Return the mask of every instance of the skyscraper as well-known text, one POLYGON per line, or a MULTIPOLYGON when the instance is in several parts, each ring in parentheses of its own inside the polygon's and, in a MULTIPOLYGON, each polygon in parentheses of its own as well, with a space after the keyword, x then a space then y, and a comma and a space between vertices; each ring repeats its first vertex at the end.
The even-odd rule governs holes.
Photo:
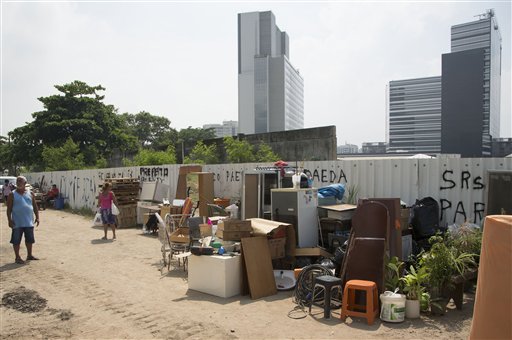
POLYGON ((473 157, 490 156, 492 148, 492 138, 498 138, 500 125, 501 61, 501 37, 493 9, 480 16, 479 20, 452 26, 451 31, 451 53, 442 55, 442 112, 441 149, 442 153, 458 153, 465 157, 473 157), (462 131, 464 138, 457 137, 462 131))
POLYGON ((413 153, 440 153, 441 149, 441 77, 431 77, 393 81, 389 82, 389 130, 388 153, 398 153, 402 152, 413 153))
POLYGON ((247 134, 299 129, 304 128, 303 79, 289 61, 289 39, 287 34, 279 29, 275 23, 275 17, 271 11, 264 12, 252 12, 238 14, 238 112, 239 132, 247 134))

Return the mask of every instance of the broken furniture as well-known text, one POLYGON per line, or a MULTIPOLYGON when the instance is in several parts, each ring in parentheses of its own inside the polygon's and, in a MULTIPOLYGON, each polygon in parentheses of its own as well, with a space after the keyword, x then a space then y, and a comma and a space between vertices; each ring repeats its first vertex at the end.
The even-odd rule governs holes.
POLYGON ((324 310, 324 319, 330 319, 331 313, 331 302, 332 298, 336 296, 338 297, 335 301, 338 301, 341 294, 342 286, 342 280, 334 276, 328 275, 324 275, 315 277, 314 281, 313 294, 311 301, 309 305, 309 314, 311 314, 312 307, 315 303, 316 297, 323 294, 324 298, 323 306, 324 310), (331 292, 335 290, 334 294, 331 292))
POLYGON ((384 260, 389 232, 389 224, 388 210, 382 203, 370 201, 359 204, 352 219, 352 228, 348 244, 348 248, 343 260, 341 270, 341 278, 344 283, 354 279, 371 281, 376 283, 380 294, 384 291, 384 260))
POLYGON ((388 210, 389 222, 388 246, 389 254, 390 258, 394 256, 399 257, 397 258, 402 259, 402 242, 401 213, 400 198, 370 198, 361 200, 361 202, 365 202, 372 201, 379 202, 386 206, 387 210, 388 210))
POLYGON ((281 188, 281 176, 280 172, 277 168, 272 170, 264 170, 244 171, 242 174, 242 200, 241 215, 242 219, 259 218, 271 219, 271 189, 281 188))
POLYGON ((379 314, 379 307, 377 286, 374 282, 362 280, 350 280, 345 285, 342 301, 342 306, 340 319, 343 321, 349 316, 360 317, 366 318, 368 325, 372 325, 375 319, 379 314), (366 305, 360 305, 356 303, 356 291, 361 291, 365 293, 366 301, 366 305))
POLYGON ((318 207, 318 212, 321 234, 321 239, 323 242, 322 246, 328 249, 329 251, 334 253, 337 247, 342 246, 345 241, 347 240, 350 233, 352 217, 357 207, 356 205, 348 204, 336 204, 332 205, 324 205, 318 207))
POLYGON ((188 173, 186 178, 187 182, 188 197, 192 200, 194 205, 198 204, 199 211, 198 215, 208 217, 208 204, 214 204, 214 174, 209 172, 192 172, 188 173))

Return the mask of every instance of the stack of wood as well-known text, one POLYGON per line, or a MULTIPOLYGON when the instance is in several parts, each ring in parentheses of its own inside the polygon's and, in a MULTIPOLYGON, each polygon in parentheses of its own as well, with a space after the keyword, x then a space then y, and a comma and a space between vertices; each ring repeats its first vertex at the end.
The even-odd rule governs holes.
POLYGON ((117 217, 118 227, 135 227, 137 223, 137 205, 140 188, 140 181, 136 178, 111 178, 106 180, 112 184, 112 190, 116 196, 118 204, 117 205, 120 213, 117 217))

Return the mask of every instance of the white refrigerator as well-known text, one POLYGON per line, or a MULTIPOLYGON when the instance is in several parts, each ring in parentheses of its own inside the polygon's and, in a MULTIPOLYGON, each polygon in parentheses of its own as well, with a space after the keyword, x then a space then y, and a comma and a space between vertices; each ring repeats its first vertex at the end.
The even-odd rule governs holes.
POLYGON ((318 198, 318 193, 316 188, 303 188, 299 189, 287 188, 271 189, 271 208, 272 220, 286 223, 293 224, 295 229, 296 235, 297 247, 301 248, 310 247, 316 247, 318 244, 318 235, 319 231, 317 214, 318 198))

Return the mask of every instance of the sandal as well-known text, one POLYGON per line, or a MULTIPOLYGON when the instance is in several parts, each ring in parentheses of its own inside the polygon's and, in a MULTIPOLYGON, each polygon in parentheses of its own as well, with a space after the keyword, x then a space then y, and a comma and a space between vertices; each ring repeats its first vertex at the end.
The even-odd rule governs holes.
POLYGON ((15 263, 18 264, 23 264, 26 262, 24 261, 20 258, 16 258, 18 259, 15 259, 15 263))
POLYGON ((31 260, 38 260, 40 259, 33 256, 28 256, 26 260, 28 261, 31 260))
POLYGON ((101 240, 107 240, 107 237, 102 237, 101 240))

